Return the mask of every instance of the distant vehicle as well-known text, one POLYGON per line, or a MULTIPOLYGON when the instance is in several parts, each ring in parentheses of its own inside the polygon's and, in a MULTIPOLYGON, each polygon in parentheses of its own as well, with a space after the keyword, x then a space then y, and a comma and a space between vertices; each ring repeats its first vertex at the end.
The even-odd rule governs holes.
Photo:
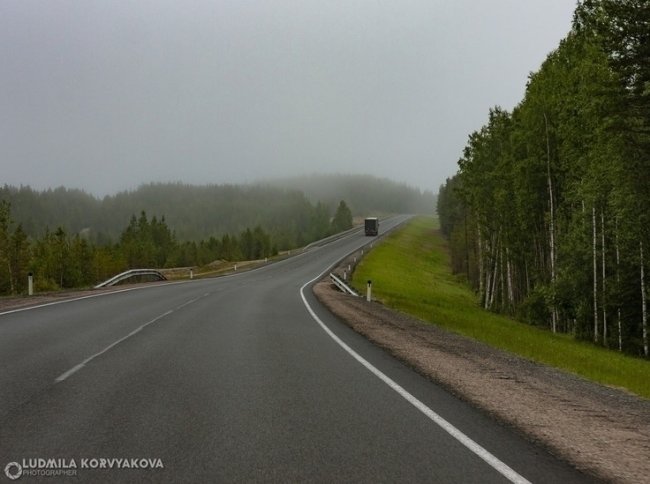
POLYGON ((374 236, 378 235, 379 225, 379 221, 377 217, 370 217, 365 219, 365 235, 368 236, 374 236))

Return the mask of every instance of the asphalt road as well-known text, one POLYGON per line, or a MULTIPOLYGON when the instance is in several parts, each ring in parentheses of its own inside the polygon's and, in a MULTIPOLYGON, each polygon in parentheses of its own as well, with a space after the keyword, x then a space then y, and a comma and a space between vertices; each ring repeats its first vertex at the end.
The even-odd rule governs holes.
MULTIPOLYGON (((45 482, 244 482, 257 481, 298 482, 594 482, 438 387, 357 335, 318 305, 307 284, 337 261, 369 241, 358 232, 295 257, 252 271, 222 278, 158 285, 0 315, 0 480, 19 471, 12 461, 25 466, 20 482, 32 482, 37 474, 56 474, 36 479, 45 482), (110 466, 108 459, 126 458, 132 468, 86 468, 110 466), (44 466, 37 459, 59 459, 44 466), (62 476, 63 466, 73 467, 62 476), (139 459, 155 459, 146 465, 139 459)), ((395 219, 383 224, 382 231, 402 220, 395 219)))

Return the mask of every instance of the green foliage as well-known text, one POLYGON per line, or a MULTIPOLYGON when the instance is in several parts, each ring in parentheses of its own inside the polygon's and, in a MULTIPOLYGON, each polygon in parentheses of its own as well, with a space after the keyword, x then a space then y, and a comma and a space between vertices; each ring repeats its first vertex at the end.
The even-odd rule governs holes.
POLYGON ((450 241, 453 270, 466 275, 485 309, 519 315, 531 323, 636 354, 648 354, 647 305, 647 290, 640 274, 647 271, 647 257, 642 250, 650 245, 650 103, 646 90, 650 83, 650 5, 636 0, 586 0, 578 5, 574 28, 530 79, 523 101, 510 113, 497 108, 490 111, 487 125, 470 136, 457 173, 439 190, 438 209, 443 234, 450 241))
POLYGON ((260 225, 244 229, 239 236, 225 234, 219 238, 212 236, 198 242, 192 241, 178 242, 165 219, 154 216, 150 219, 145 211, 141 211, 139 217, 132 215, 129 222, 120 235, 117 243, 100 245, 79 234, 70 235, 62 226, 52 232, 47 228, 42 236, 30 239, 20 225, 13 229, 9 202, 0 200, 0 294, 14 294, 27 292, 27 273, 33 271, 35 275, 35 290, 42 291, 91 286, 129 268, 154 268, 198 266, 220 261, 257 260, 278 255, 277 239, 291 248, 297 247, 296 242, 305 243, 321 238, 329 234, 329 213, 321 203, 312 211, 300 216, 300 211, 294 212, 296 219, 291 220, 290 231, 270 233, 260 225))
POLYGON ((154 216, 150 222, 147 218, 146 212, 142 211, 138 220, 133 215, 129 224, 120 237, 120 246, 129 268, 150 267, 164 267, 176 244, 174 236, 165 221, 164 216, 160 221, 154 216))
POLYGON ((6 201, 0 199, 0 294, 5 293, 14 294, 22 292, 26 285, 30 254, 29 242, 26 234, 21 225, 12 228, 14 224, 11 217, 11 205, 6 201))
MULTIPOLYGON (((605 349, 574 340, 566 335, 552 333, 482 309, 476 302, 475 295, 450 272, 447 242, 436 232, 436 223, 431 217, 417 217, 405 227, 385 239, 362 259, 353 276, 353 285, 361 292, 365 291, 365 280, 373 280, 373 295, 387 305, 425 321, 541 363, 565 370, 604 384, 625 388, 646 398, 650 397, 650 362, 614 353, 605 349)), ((538 293, 539 307, 543 306, 544 295, 538 293)))
POLYGON ((126 191, 99 199, 82 191, 63 188, 39 192, 27 187, 0 186, 0 199, 11 203, 14 218, 30 237, 41 237, 47 227, 61 227, 71 234, 83 232, 90 241, 100 245, 107 245, 118 240, 125 223, 133 213, 165 214, 168 225, 173 228, 176 239, 180 241, 197 241, 230 234, 239 234, 247 229, 259 226, 271 235, 272 243, 280 250, 302 245, 325 235, 330 231, 330 218, 340 200, 344 199, 353 206, 359 215, 371 214, 432 212, 436 200, 430 192, 421 192, 408 186, 367 176, 316 176, 269 182, 263 185, 216 185, 194 186, 178 183, 160 183, 143 185, 133 191, 126 191))
POLYGON ((334 217, 331 224, 332 232, 335 233, 342 232, 349 229, 353 226, 352 212, 345 202, 346 201, 341 200, 338 206, 334 217))

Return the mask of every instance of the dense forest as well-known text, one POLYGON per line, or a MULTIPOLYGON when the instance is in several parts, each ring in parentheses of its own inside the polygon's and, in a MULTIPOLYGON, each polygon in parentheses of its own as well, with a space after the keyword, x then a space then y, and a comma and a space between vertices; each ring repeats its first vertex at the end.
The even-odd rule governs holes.
POLYGON ((516 315, 531 323, 633 354, 648 356, 647 283, 650 240, 650 3, 645 0, 586 0, 578 3, 571 32, 529 78, 524 99, 510 112, 497 107, 491 110, 486 125, 470 135, 457 172, 439 191, 438 206, 442 233, 449 239, 454 270, 465 275, 477 292, 484 308, 516 315))
POLYGON ((252 185, 217 185, 193 186, 177 183, 144 185, 133 191, 127 191, 99 199, 80 190, 61 188, 38 191, 25 187, 3 186, 0 190, 0 294, 20 294, 26 291, 27 273, 34 272, 37 291, 92 285, 128 268, 145 267, 158 268, 200 266, 216 261, 254 260, 272 256, 281 251, 299 247, 352 226, 353 215, 431 210, 435 203, 431 194, 386 180, 365 176, 346 182, 346 177, 334 176, 296 179, 252 185), (345 194, 350 195, 351 203, 333 197, 345 194), (321 202, 315 198, 315 189, 325 200, 321 202), (301 188, 312 189, 310 197, 301 188))
POLYGON ((61 188, 39 191, 26 187, 0 186, 0 199, 11 203, 13 218, 30 237, 40 237, 49 229, 60 227, 72 234, 83 233, 89 240, 102 244, 116 241, 131 215, 145 211, 150 214, 164 215, 168 224, 172 227, 178 240, 193 241, 240 232, 249 227, 259 226, 270 233, 284 246, 298 246, 315 236, 307 229, 316 209, 332 215, 340 200, 346 200, 354 215, 401 213, 431 213, 435 206, 434 195, 394 182, 369 176, 339 176, 305 177, 266 182, 253 185, 215 185, 195 186, 173 183, 143 185, 132 191, 125 191, 99 199, 80 190, 61 188))
POLYGON ((217 261, 257 260, 276 255, 280 249, 289 249, 295 247, 298 240, 303 244, 352 227, 352 213, 345 201, 340 201, 333 218, 323 204, 309 205, 311 210, 305 220, 294 220, 292 228, 300 231, 300 237, 293 238, 292 234, 271 234, 258 225, 253 228, 247 228, 237 235, 225 234, 218 238, 213 236, 200 241, 178 241, 164 218, 150 217, 143 210, 137 218, 134 214, 115 243, 98 244, 88 240, 84 233, 69 234, 62 226, 53 231, 46 229, 44 235, 37 237, 29 237, 21 224, 16 224, 12 219, 10 203, 0 199, 0 294, 24 294, 27 289, 28 273, 34 273, 36 291, 52 290, 85 286, 95 284, 129 268, 155 268, 201 266, 217 261))

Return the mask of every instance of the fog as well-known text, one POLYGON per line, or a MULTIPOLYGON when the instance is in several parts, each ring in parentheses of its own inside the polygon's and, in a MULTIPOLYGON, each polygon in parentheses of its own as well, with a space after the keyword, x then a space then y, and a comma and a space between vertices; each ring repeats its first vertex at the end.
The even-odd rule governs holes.
POLYGON ((403 1, 301 0, 218 1, 212 0, 64 1, 3 0, 0 5, 0 184, 27 184, 40 189, 62 185, 104 195, 152 181, 179 181, 196 184, 255 181, 264 178, 316 173, 368 173, 432 190, 453 174, 469 133, 485 124, 490 106, 514 107, 523 97, 527 77, 569 31, 575 2, 568 0, 423 0, 403 1))

